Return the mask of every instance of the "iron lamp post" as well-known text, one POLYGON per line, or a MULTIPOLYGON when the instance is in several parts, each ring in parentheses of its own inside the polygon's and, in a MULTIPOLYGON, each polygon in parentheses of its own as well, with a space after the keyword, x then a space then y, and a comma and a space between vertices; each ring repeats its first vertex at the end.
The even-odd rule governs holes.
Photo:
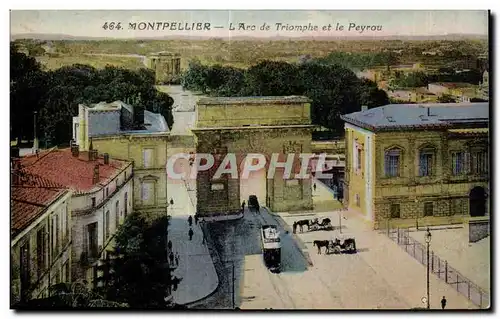
POLYGON ((430 253, 430 246, 431 238, 432 236, 430 232, 429 227, 427 227, 427 230, 425 236, 425 241, 427 245, 427 309, 430 309, 430 291, 429 287, 430 283, 430 263, 429 259, 430 253))

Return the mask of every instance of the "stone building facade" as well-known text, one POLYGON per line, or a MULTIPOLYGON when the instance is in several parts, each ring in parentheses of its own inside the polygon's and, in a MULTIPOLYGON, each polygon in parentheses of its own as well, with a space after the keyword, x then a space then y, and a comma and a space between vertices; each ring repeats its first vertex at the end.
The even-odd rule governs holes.
POLYGON ((77 120, 80 128, 77 143, 80 149, 84 151, 88 150, 91 141, 94 148, 103 153, 107 153, 112 158, 125 160, 133 162, 133 192, 129 193, 133 202, 133 210, 154 215, 161 214, 166 214, 168 204, 167 193, 166 167, 167 159, 167 144, 169 136, 169 129, 163 116, 145 110, 140 121, 145 125, 138 129, 126 124, 133 121, 128 117, 128 113, 134 118, 134 107, 119 101, 111 103, 103 103, 88 106, 80 105, 78 117, 73 118, 77 120))
POLYGON ((242 200, 248 200, 248 195, 257 195, 261 205, 269 207, 273 211, 307 210, 312 208, 311 179, 293 179, 294 174, 300 173, 300 153, 311 153, 311 133, 314 127, 310 119, 310 100, 304 97, 291 96, 289 97, 254 97, 232 98, 203 98, 198 101, 196 128, 191 129, 196 137, 196 152, 214 154, 216 162, 212 170, 197 172, 197 212, 203 216, 233 214, 240 211, 242 200), (266 161, 265 167, 254 176, 250 175, 249 181, 242 179, 241 174, 245 158, 250 153, 264 154, 266 161), (285 162, 287 154, 295 154, 294 167, 292 178, 284 179, 284 169, 278 168, 271 178, 267 176, 270 161, 273 153, 280 154, 279 162, 285 162), (226 173, 218 179, 213 178, 216 170, 227 154, 235 154, 238 170, 238 177, 233 179, 226 173), (254 179, 259 179, 252 185, 248 185, 254 179))
POLYGON ((11 172, 11 305, 15 307, 18 303, 40 298, 48 297, 50 286, 60 283, 71 283, 71 223, 71 201, 72 191, 65 188, 61 185, 45 179, 39 175, 31 174, 16 163, 11 172))
POLYGON ((489 215, 489 144, 488 135, 489 105, 485 103, 460 104, 389 105, 342 116, 345 122, 346 142, 346 172, 344 188, 344 197, 348 208, 361 213, 373 224, 374 228, 443 224, 462 222, 466 219, 489 215))

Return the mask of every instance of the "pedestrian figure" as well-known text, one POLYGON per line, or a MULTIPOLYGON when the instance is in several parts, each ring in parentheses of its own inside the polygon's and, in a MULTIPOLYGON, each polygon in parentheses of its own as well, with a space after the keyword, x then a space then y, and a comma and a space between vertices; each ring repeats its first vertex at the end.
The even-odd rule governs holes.
POLYGON ((167 245, 168 247, 168 251, 171 252, 172 250, 172 244, 171 240, 169 240, 167 245))
POLYGON ((170 205, 173 205, 174 203, 173 198, 171 198, 170 201, 170 205))
POLYGON ((179 266, 179 253, 176 253, 175 258, 175 262, 176 266, 179 266))
POLYGON ((441 305, 443 310, 445 309, 447 301, 445 297, 444 295, 441 301, 441 305))
POLYGON ((198 220, 199 220, 198 214, 195 214, 195 224, 198 224, 198 220))
POLYGON ((313 186, 314 191, 316 191, 316 187, 317 187, 315 182, 313 186))
POLYGON ((203 231, 202 233, 202 244, 205 245, 206 241, 205 236, 203 231))
POLYGON ((173 288, 174 292, 175 290, 176 292, 178 285, 182 279, 183 278, 179 278, 176 276, 174 276, 171 281, 173 288))
POLYGON ((173 252, 170 252, 169 256, 170 264, 173 265, 174 265, 174 256, 173 252))
POLYGON ((241 205, 243 213, 245 208, 246 203, 244 199, 241 205))
POLYGON ((297 222, 294 222, 293 225, 293 232, 295 235, 297 227, 297 222))
POLYGON ((188 233, 189 237, 190 242, 191 241, 194 233, 192 229, 193 228, 190 228, 188 233))
POLYGON ((191 228, 192 225, 192 219, 193 221, 191 214, 188 218, 188 223, 191 228))

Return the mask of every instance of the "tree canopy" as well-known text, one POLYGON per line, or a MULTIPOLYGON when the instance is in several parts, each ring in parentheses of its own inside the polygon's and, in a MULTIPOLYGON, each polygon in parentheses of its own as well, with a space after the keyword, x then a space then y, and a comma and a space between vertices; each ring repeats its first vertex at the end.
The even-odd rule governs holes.
POLYGON ((217 96, 270 96, 303 95, 309 97, 312 101, 311 112, 312 122, 326 127, 340 134, 343 132, 343 124, 339 115, 359 111, 362 105, 373 107, 388 104, 389 100, 385 92, 377 88, 376 84, 370 80, 357 78, 355 74, 347 68, 337 64, 323 64, 311 62, 296 64, 274 61, 264 61, 254 65, 246 70, 217 65, 213 66, 205 66, 194 60, 183 76, 183 87, 187 89, 204 92, 206 94, 217 96))
POLYGON ((108 66, 103 69, 96 69, 90 66, 77 64, 52 71, 43 71, 35 59, 19 52, 17 46, 11 42, 11 137, 28 138, 33 137, 33 112, 38 111, 37 136, 46 141, 49 146, 68 143, 72 135, 72 117, 78 115, 78 103, 92 104, 102 102, 112 102, 117 100, 128 101, 134 101, 139 94, 141 98, 141 105, 134 106, 162 114, 170 127, 174 121, 171 111, 173 100, 168 94, 160 92, 154 87, 155 80, 153 71, 145 69, 134 71, 122 68, 108 66))

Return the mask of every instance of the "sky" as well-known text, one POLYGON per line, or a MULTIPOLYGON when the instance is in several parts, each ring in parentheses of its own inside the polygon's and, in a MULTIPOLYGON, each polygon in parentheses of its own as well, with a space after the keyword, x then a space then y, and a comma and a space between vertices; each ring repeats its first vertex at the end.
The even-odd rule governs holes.
POLYGON ((421 36, 455 34, 488 34, 488 11, 436 11, 316 11, 278 11, 274 10, 260 11, 207 11, 183 11, 179 10, 161 11, 141 11, 137 10, 119 11, 88 10, 84 11, 66 10, 45 10, 33 11, 11 10, 11 34, 64 34, 74 36, 119 38, 176 36, 189 36, 226 37, 235 36, 270 37, 279 36, 385 36, 406 35, 421 36), (159 30, 128 30, 129 23, 142 23, 140 22, 169 23, 169 27, 163 30, 163 24, 159 30), (194 31, 170 30, 170 24, 185 25, 200 22, 204 24, 210 23, 210 30, 194 31), (276 22, 285 25, 306 25, 317 26, 318 30, 277 30, 276 22), (120 22, 123 29, 119 30, 102 29, 105 22, 120 22), (255 30, 238 30, 239 23, 244 23, 246 27, 255 25, 255 30), (269 26, 269 30, 259 30, 264 23, 269 26), (236 30, 229 30, 230 24, 236 26, 236 30), (344 30, 336 29, 336 25, 343 26, 344 30), (327 29, 330 24, 332 29, 327 29))

